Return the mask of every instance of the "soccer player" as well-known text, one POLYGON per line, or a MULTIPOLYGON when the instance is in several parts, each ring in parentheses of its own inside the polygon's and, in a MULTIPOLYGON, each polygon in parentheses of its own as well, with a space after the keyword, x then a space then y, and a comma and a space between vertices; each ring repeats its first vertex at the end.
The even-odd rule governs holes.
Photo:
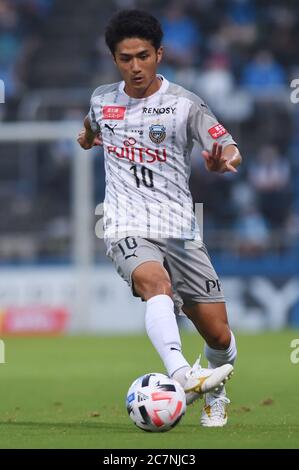
POLYGON ((118 272, 131 288, 133 294, 146 302, 145 322, 147 334, 160 356, 169 375, 181 383, 185 390, 188 405, 203 395, 205 401, 201 419, 202 426, 224 426, 227 421, 226 406, 229 402, 223 385, 232 373, 237 352, 234 336, 229 327, 223 292, 205 247, 201 240, 189 187, 190 155, 194 139, 203 147, 202 155, 208 171, 235 172, 242 159, 233 138, 217 120, 208 107, 198 96, 173 83, 156 73, 163 54, 162 40, 163 34, 159 21, 148 13, 137 10, 123 10, 113 16, 106 29, 105 38, 114 62, 123 78, 122 82, 99 86, 92 95, 90 111, 84 121, 84 128, 77 139, 82 148, 89 149, 96 145, 103 145, 105 157, 106 187, 104 206, 104 235, 108 255, 114 263, 118 272), (209 368, 202 368, 197 360, 192 368, 182 354, 181 341, 175 314, 179 310, 189 317, 205 341, 205 352, 209 368))

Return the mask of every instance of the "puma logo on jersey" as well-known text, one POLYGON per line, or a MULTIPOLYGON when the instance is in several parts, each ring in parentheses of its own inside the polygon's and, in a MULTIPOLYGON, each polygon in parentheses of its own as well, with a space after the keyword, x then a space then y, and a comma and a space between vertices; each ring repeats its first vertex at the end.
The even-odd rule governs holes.
POLYGON ((114 136, 115 134, 114 130, 117 125, 116 123, 113 127, 108 125, 108 124, 105 123, 105 128, 107 128, 114 136))
POLYGON ((143 110, 143 114, 174 114, 176 110, 176 108, 170 107, 155 108, 151 107, 150 108, 144 107, 143 110))

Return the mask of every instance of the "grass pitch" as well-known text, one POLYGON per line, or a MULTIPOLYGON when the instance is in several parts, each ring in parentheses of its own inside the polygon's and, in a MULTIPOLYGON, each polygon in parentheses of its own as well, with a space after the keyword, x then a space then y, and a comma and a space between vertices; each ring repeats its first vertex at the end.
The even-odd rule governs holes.
MULTIPOLYGON (((6 364, 0 364, 0 448, 69 448, 132 449, 147 448, 151 449, 254 448, 299 448, 299 364, 292 364, 290 357, 291 351, 290 344, 292 339, 299 338, 299 330, 258 335, 237 335, 239 356, 234 375, 227 387, 228 395, 231 400, 228 425, 222 429, 209 429, 198 426, 201 401, 194 404, 177 427, 169 432, 153 434, 144 432, 136 428, 128 417, 125 406, 125 398, 128 387, 135 378, 147 372, 164 372, 163 366, 146 336, 115 337, 5 338, 6 364)), ((193 362, 203 346, 200 337, 194 334, 183 334, 183 344, 186 357, 193 362)))

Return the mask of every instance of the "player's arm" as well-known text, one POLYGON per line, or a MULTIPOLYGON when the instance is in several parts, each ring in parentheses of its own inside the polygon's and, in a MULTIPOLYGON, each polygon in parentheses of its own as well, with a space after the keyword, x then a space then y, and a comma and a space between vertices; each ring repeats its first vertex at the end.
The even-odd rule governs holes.
POLYGON ((209 171, 213 171, 221 173, 228 172, 228 171, 236 173, 237 171, 237 167, 241 164, 242 160, 239 150, 237 146, 233 144, 229 144, 224 147, 216 142, 214 142, 211 151, 205 150, 202 153, 206 163, 206 167, 209 171))
POLYGON ((94 146, 103 144, 101 137, 92 130, 88 116, 86 116, 84 120, 84 128, 80 131, 78 136, 77 141, 82 148, 88 150, 86 149, 90 149, 94 146))

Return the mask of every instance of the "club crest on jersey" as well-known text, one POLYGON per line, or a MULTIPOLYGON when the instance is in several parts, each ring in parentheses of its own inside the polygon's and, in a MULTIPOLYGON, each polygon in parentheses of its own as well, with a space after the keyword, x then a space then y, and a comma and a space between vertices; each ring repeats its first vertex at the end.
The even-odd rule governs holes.
POLYGON ((162 125, 158 124, 150 125, 149 136, 152 142, 157 143, 157 144, 162 142, 165 139, 166 135, 166 128, 162 125))

